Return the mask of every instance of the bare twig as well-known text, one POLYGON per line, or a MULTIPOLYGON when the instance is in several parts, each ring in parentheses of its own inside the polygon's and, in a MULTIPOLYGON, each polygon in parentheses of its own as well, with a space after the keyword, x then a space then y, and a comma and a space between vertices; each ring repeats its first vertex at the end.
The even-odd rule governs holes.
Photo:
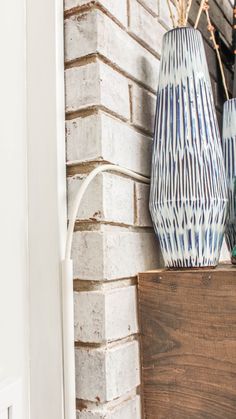
POLYGON ((179 21, 179 25, 182 27, 186 26, 185 25, 185 9, 186 3, 185 5, 185 0, 181 0, 181 6, 180 6, 181 8, 179 21))
POLYGON ((188 19, 189 14, 192 3, 192 0, 173 0, 173 2, 177 11, 178 19, 177 18, 178 23, 177 26, 175 20, 175 16, 173 16, 173 12, 172 12, 170 0, 167 0, 168 5, 171 19, 174 27, 179 26, 177 27, 182 27, 186 26, 188 19))
POLYGON ((174 3, 177 10, 178 14, 180 13, 180 6, 178 0, 174 0, 174 3))
POLYGON ((192 3, 192 0, 188 0, 187 5, 186 11, 185 26, 187 24, 188 18, 192 3))
POLYGON ((225 75, 223 66, 222 61, 219 50, 219 46, 216 41, 215 34, 215 29, 211 22, 209 14, 209 6, 207 2, 204 3, 203 10, 205 11, 207 19, 208 25, 208 29, 211 34, 211 35, 210 39, 212 40, 214 47, 214 48, 216 51, 217 56, 221 73, 223 85, 225 92, 227 100, 229 100, 229 95, 227 87, 225 75))
POLYGON ((198 13, 194 28, 197 29, 201 16, 204 6, 206 2, 206 0, 201 0, 201 2, 198 13))
POLYGON ((172 21, 173 27, 174 28, 176 27, 175 16, 174 16, 170 2, 170 0, 167 0, 167 2, 169 10, 170 16, 172 21))

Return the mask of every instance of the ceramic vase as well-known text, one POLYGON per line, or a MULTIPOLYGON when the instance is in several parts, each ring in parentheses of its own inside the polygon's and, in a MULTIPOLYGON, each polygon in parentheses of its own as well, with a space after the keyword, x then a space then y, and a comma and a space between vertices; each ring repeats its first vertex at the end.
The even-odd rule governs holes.
POLYGON ((210 80, 202 37, 199 31, 192 28, 177 28, 165 33, 163 40, 162 55, 159 78, 153 150, 150 198, 150 209, 155 231, 159 239, 164 261, 167 267, 181 268, 200 267, 213 267, 218 264, 225 228, 227 212, 227 188, 223 157, 210 80))
POLYGON ((228 249, 231 253, 236 244, 236 99, 232 99, 225 102, 224 106, 223 115, 223 131, 222 136, 223 146, 223 150, 225 166, 227 183, 228 190, 229 206, 229 210, 227 219, 225 236, 228 249))

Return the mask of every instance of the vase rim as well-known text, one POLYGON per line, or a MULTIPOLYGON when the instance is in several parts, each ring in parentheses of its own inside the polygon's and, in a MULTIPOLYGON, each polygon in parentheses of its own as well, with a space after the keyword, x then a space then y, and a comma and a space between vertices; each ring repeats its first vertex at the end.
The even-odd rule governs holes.
POLYGON ((225 101, 224 104, 224 105, 228 103, 229 102, 231 102, 236 101, 236 97, 232 98, 231 98, 225 101))
POLYGON ((182 27, 179 27, 173 28, 167 31, 164 35, 164 37, 168 35, 171 32, 176 31, 176 32, 180 30, 180 31, 183 30, 188 30, 193 31, 200 34, 201 36, 201 33, 197 28, 186 26, 182 27))

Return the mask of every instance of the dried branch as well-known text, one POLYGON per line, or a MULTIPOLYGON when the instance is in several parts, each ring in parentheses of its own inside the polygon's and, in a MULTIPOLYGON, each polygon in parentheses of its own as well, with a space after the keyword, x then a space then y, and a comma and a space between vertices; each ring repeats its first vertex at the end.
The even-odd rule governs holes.
POLYGON ((174 16, 170 2, 170 0, 167 0, 168 7, 169 9, 170 17, 172 21, 173 27, 174 28, 176 27, 175 16, 174 16))
POLYGON ((208 0, 204 2, 203 10, 205 11, 207 19, 208 25, 208 31, 209 31, 211 35, 210 39, 212 40, 214 47, 214 48, 216 51, 217 56, 220 69, 222 78, 223 85, 225 92, 227 100, 229 100, 229 96, 224 70, 222 61, 219 50, 219 46, 216 41, 215 34, 215 29, 211 22, 209 14, 209 9, 208 0))
POLYGON ((188 0, 187 5, 186 12, 186 16, 185 25, 187 25, 188 18, 189 14, 192 4, 192 0, 188 0))
POLYGON ((178 0, 174 0, 174 4, 176 8, 178 15, 180 12, 180 6, 178 0))
POLYGON ((201 0, 201 2, 198 13, 194 28, 197 29, 201 16, 204 6, 206 2, 206 0, 201 0))
POLYGON ((179 24, 180 27, 184 27, 185 25, 185 0, 180 0, 180 7, 179 22, 178 20, 179 24))
MULTIPOLYGON (((188 18, 190 10, 192 4, 192 0, 173 0, 173 2, 177 11, 178 19, 178 27, 183 27, 187 25, 188 18)), ((175 17, 174 17, 171 6, 170 1, 171 0, 167 0, 168 5, 171 19, 173 24, 173 27, 176 27, 175 17)))

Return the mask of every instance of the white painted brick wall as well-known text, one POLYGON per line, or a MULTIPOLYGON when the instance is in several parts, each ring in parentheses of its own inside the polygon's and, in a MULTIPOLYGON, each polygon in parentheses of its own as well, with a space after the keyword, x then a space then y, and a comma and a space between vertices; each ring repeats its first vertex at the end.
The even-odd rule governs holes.
MULTIPOLYGON (((134 182, 129 178, 110 173, 100 173, 95 179, 88 188, 78 213, 77 218, 81 220, 85 220, 92 219, 98 221, 104 221, 118 223, 122 223, 130 225, 134 225, 134 182)), ((85 175, 72 177, 68 181, 68 217, 70 217, 71 211, 71 206, 74 200, 78 190, 86 177, 85 175)))
MULTIPOLYGON (((152 226, 149 210, 149 186, 140 182, 134 182, 132 179, 115 174, 105 172, 98 175, 90 185, 85 194, 81 205, 77 215, 77 221, 90 220, 112 222, 118 224, 136 225, 137 226, 148 227, 152 226)), ((78 175, 68 178, 68 219, 71 216, 72 204, 78 191, 87 175, 78 175)))
POLYGON ((156 91, 157 87, 159 66, 160 61, 135 40, 131 37, 106 15, 99 10, 96 9, 84 14, 82 19, 78 21, 76 17, 70 17, 66 23, 66 60, 69 61, 77 59, 90 54, 98 52, 124 71, 130 76, 140 81, 149 87, 156 91), (81 42, 79 42, 81 32, 84 33, 88 32, 88 36, 81 42))
POLYGON ((75 292, 75 340, 87 343, 101 343, 108 342, 124 338, 125 337, 137 333, 138 329, 137 310, 137 295, 136 286, 133 285, 105 291, 95 291, 75 292))
POLYGON ((72 252, 74 264, 74 277, 83 280, 105 280, 103 281, 133 277, 139 272, 157 268, 160 264, 160 256, 157 242, 153 233, 145 232, 120 231, 117 229, 109 229, 101 228, 100 231, 79 231, 74 234, 74 239, 72 252))
POLYGON ((157 19, 157 18, 153 16, 136 0, 130 0, 130 13, 129 28, 130 32, 138 39, 142 42, 144 42, 147 48, 152 50, 160 56, 161 55, 162 41, 163 36, 166 31, 160 24, 157 19))
POLYGON ((136 225, 141 226, 148 227, 152 227, 152 223, 149 210, 149 195, 150 189, 148 185, 139 182, 135 182, 135 209, 136 219, 135 221, 136 225))
POLYGON ((162 0, 140 0, 150 11, 151 12, 155 15, 158 15, 159 9, 158 11, 159 2, 164 1, 162 0))
POLYGON ((65 57, 66 61, 72 61, 86 55, 89 55, 97 52, 98 38, 97 11, 93 10, 95 11, 87 12, 77 15, 73 15, 68 19, 65 20, 65 57), (90 17, 89 21, 89 25, 87 24, 88 16, 90 17))
MULTIPOLYGON (((148 208, 149 186, 113 173, 103 173, 98 176, 90 186, 77 216, 79 221, 74 234, 72 252, 77 290, 74 294, 76 354, 76 381, 78 404, 77 419, 141 419, 140 397, 136 395, 140 384, 139 350, 136 338, 138 331, 136 286, 126 279, 136 277, 138 272, 159 267, 161 263, 159 247, 153 231, 148 208)), ((72 199, 94 162, 103 161, 119 165, 145 175, 150 176, 152 139, 156 101, 155 93, 157 88, 162 38, 169 23, 166 8, 162 9, 159 0, 65 0, 66 18, 65 22, 66 96, 66 111, 69 115, 66 125, 67 155, 69 174, 78 173, 68 179, 68 212, 70 216, 72 199)))
MULTIPOLYGON (((104 219, 103 187, 104 181, 104 174, 99 174, 90 185, 87 190, 85 194, 79 210, 77 214, 77 219, 80 220, 90 220, 88 219, 99 221, 104 219)), ((68 219, 70 219, 72 210, 72 206, 79 189, 86 177, 86 175, 77 175, 73 177, 69 177, 67 182, 68 200, 68 219)))
POLYGON ((72 68, 67 70, 65 74, 66 78, 66 112, 73 112, 87 107, 101 104, 100 93, 100 84, 99 80, 100 68, 98 63, 92 63, 85 66, 72 68))
POLYGON ((135 396, 135 397, 120 404, 114 408, 105 407, 101 410, 97 409, 84 411, 77 413, 77 419, 141 419, 141 402, 139 396, 135 396))
POLYGON ((101 62, 95 62, 79 67, 74 67, 66 70, 66 112, 74 112, 92 106, 102 106, 116 113, 125 119, 129 119, 130 115, 129 89, 128 80, 116 72, 112 70, 112 68, 101 62))
POLYGON ((133 84, 131 91, 132 105, 132 123, 138 127, 143 128, 149 132, 153 133, 154 127, 154 121, 156 105, 156 99, 154 95, 150 93, 146 90, 133 84))
POLYGON ((102 146, 103 137, 101 129, 102 118, 100 114, 96 114, 85 117, 81 117, 71 120, 66 120, 66 135, 67 161, 69 162, 74 161, 81 162, 104 159, 103 157, 102 146))
MULTIPOLYGON (((95 3, 102 6, 116 18, 119 22, 125 26, 127 25, 127 0, 100 0, 95 2, 93 3, 95 3)), ((92 0, 65 0, 65 10, 69 10, 69 9, 77 7, 84 6, 92 2, 90 1, 92 0)))
POLYGON ((125 343, 106 348, 76 348, 75 356, 77 372, 76 377, 76 390, 77 398, 97 402, 106 402, 117 398, 133 389, 140 384, 139 349, 137 340, 125 343))
POLYGON ((66 122, 67 132, 67 157, 68 161, 76 161, 80 162, 103 159, 108 162, 130 169, 147 176, 150 175, 152 139, 142 134, 126 124, 114 118, 103 113, 97 114, 83 118, 79 118, 72 120, 66 122))

